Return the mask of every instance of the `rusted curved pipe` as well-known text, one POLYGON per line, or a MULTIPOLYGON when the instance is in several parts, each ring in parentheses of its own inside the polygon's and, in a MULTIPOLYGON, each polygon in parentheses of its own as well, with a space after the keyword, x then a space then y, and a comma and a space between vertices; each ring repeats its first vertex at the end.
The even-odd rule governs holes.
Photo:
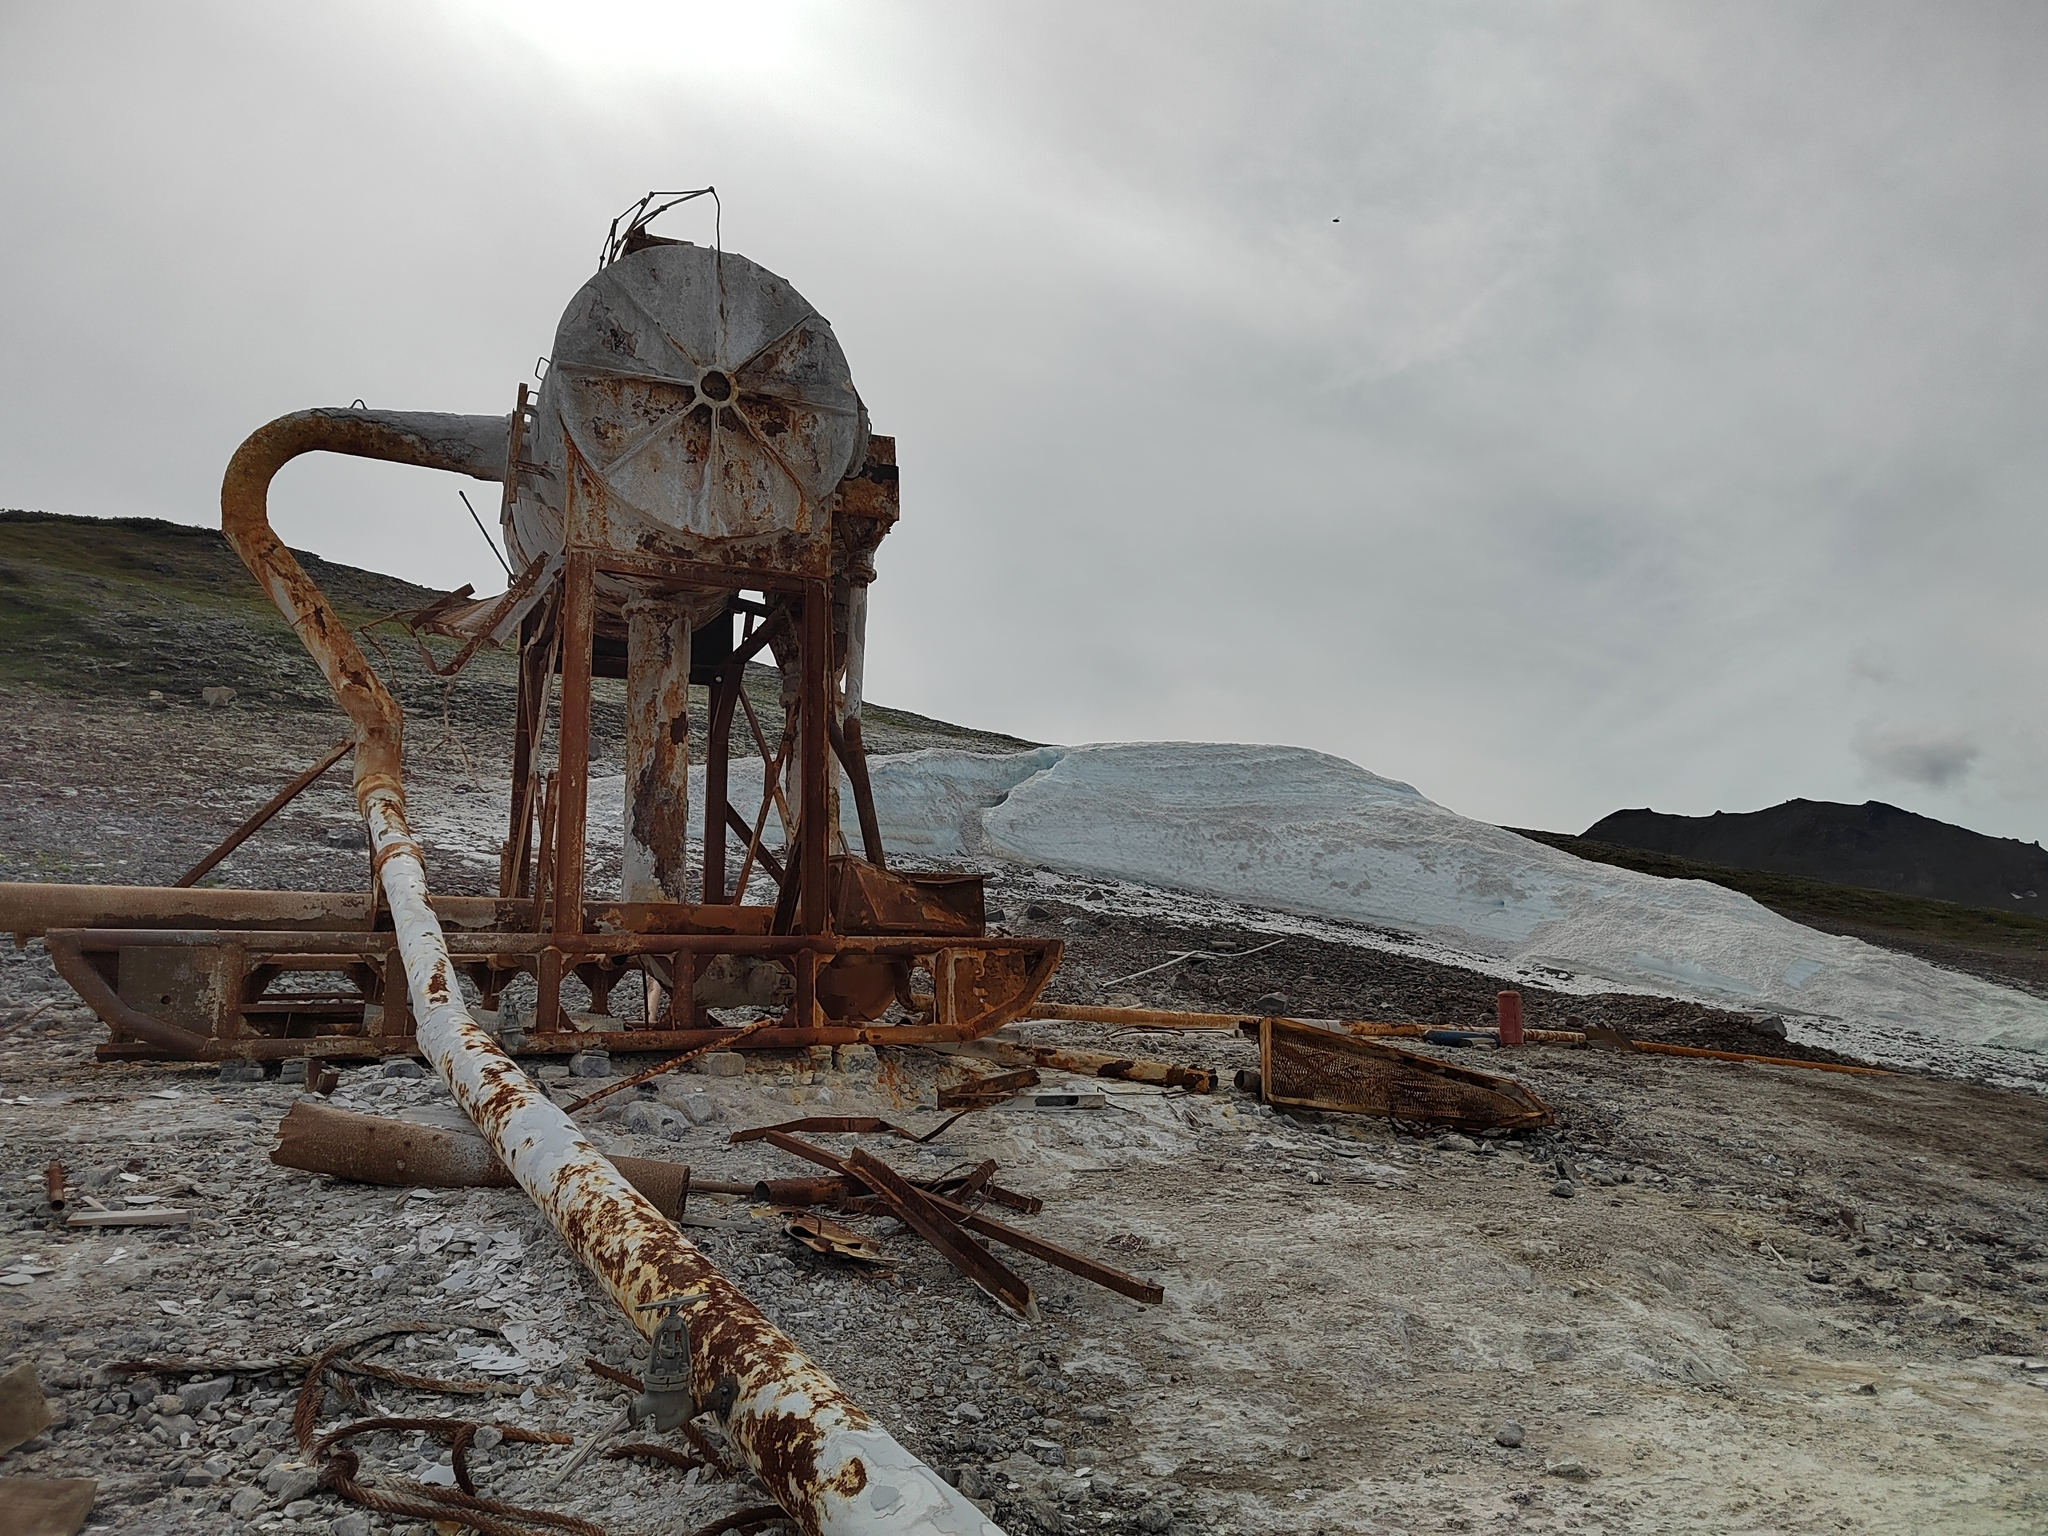
POLYGON ((222 526, 225 537, 294 628, 326 678, 355 732, 354 781, 359 803, 369 788, 384 782, 402 794, 402 714, 342 620, 268 523, 267 496, 270 482, 284 465, 304 453, 322 451, 452 471, 487 480, 503 480, 509 449, 509 418, 441 413, 406 413, 322 408, 298 412, 273 420, 246 439, 229 462, 222 488, 222 526))
POLYGON ((250 437, 232 460, 223 487, 223 527, 231 543, 300 634, 357 729, 355 789, 407 977, 419 1046, 502 1162, 640 1331, 652 1334, 654 1313, 640 1309, 670 1297, 701 1297, 690 1318, 695 1396, 708 1401, 727 1375, 739 1387, 726 1429, 760 1479, 807 1536, 1002 1536, 999 1528, 864 1412, 639 1192, 473 1019, 464 1000, 441 926, 430 903, 423 859, 404 815, 400 711, 329 604, 267 524, 267 488, 279 467, 301 453, 325 449, 497 478, 507 447, 500 439, 497 471, 489 473, 488 418, 380 415, 316 410, 277 420, 250 437))

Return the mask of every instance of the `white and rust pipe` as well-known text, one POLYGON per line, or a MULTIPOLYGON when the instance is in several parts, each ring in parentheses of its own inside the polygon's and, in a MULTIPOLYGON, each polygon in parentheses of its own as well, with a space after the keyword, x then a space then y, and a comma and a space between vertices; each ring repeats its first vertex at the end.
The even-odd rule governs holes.
POLYGON ((422 853, 410 832, 403 802, 401 713, 332 607, 267 524, 267 488, 278 468, 302 452, 325 450, 446 468, 489 478, 490 418, 368 416, 360 412, 304 412, 272 423, 252 436, 233 457, 223 489, 223 526, 229 540, 303 639, 356 727, 356 793, 370 833, 373 867, 388 904, 408 981, 419 1045, 504 1164, 638 1329, 649 1334, 655 1314, 638 1309, 669 1297, 705 1293, 690 1319, 694 1395, 706 1401, 728 1374, 739 1383, 726 1431, 762 1483, 808 1536, 1003 1536, 998 1527, 863 1411, 631 1184, 471 1017, 429 896, 422 853))

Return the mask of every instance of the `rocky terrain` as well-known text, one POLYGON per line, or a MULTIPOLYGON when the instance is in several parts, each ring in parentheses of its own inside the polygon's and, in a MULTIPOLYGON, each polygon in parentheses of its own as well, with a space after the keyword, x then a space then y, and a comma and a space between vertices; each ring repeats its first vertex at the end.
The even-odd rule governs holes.
MULTIPOLYGON (((1383 1124, 1276 1114, 1226 1088, 1207 1098, 1114 1084, 1098 1109, 976 1111, 922 1150, 882 1137, 864 1144, 910 1171, 996 1158, 1007 1184, 1046 1199, 1033 1230, 1159 1281, 1167 1300, 1150 1309, 1022 1259, 1045 1320, 1027 1327, 995 1308, 914 1239, 873 1223, 887 1268, 821 1258, 787 1238, 775 1213, 699 1196, 691 1235, 889 1428, 1016 1531, 2034 1531, 2048 1521, 2048 1209, 2042 1100, 1937 1078, 1845 1076, 1547 1048, 1489 1055, 1552 1104, 1556 1129, 1528 1137, 1412 1139, 1383 1124)), ((287 1422, 308 1354, 364 1332, 424 1322, 377 1357, 421 1378, 495 1383, 491 1394, 449 1396, 372 1383, 323 1407, 323 1428, 365 1413, 455 1417, 584 1437, 612 1414, 616 1387, 580 1362, 630 1363, 639 1344, 519 1191, 427 1192, 353 1187, 276 1168, 266 1156, 298 1084, 221 1082, 210 1068, 95 1063, 101 1030, 30 945, 0 966, 1 1364, 33 1362, 61 1415, 4 1473, 96 1477, 95 1529, 359 1535, 418 1526, 314 1491, 287 1422), (196 1212, 191 1228, 78 1231, 47 1207, 45 1167, 53 1159, 95 1200, 175 1203, 196 1212), (122 1375, 132 1359, 189 1363, 122 1375)), ((0 843, 16 878, 165 881, 329 739, 333 722, 299 713, 14 695, 0 764, 8 806, 0 843)), ((1294 938, 1268 951, 1122 979, 1190 948, 1225 957, 1265 937, 1119 907, 1115 889, 1007 870, 990 887, 1005 924, 1068 940, 1057 996, 1236 1010, 1277 993, 1293 1012, 1478 1023, 1496 983, 1419 957, 1294 938)), ((683 1161, 708 1180, 796 1174, 798 1163, 729 1132, 807 1113, 875 1112, 924 1128, 950 1063, 927 1053, 890 1053, 877 1077, 794 1056, 755 1056, 743 1078, 680 1077, 587 1118, 607 1148, 683 1161)), ((552 1490, 565 1449, 503 1441, 472 1456, 486 1495, 577 1514, 616 1534, 694 1530, 761 1497, 742 1480, 599 1458, 552 1490)), ((368 874, 341 784, 323 787, 223 868, 237 883, 352 887, 368 874)), ((1531 1024, 1608 1019, 1640 1034, 1782 1050, 1762 1020, 1658 999, 1529 991, 1531 1024)), ((1238 1038, 1036 1024, 1016 1031, 1235 1070, 1254 1054, 1238 1038)), ((437 1079, 350 1068, 335 1101, 380 1114, 446 1105, 437 1079)), ((363 1440, 366 1479, 448 1478, 443 1443, 390 1431, 363 1440)), ((470 758, 414 750, 423 804, 497 770, 478 742, 470 758)), ((443 888, 484 890, 490 871, 436 859, 443 888)))
MULTIPOLYGON (((1544 1046, 1459 1057, 1518 1077, 1555 1110, 1553 1129, 1501 1137, 1419 1136, 1380 1121, 1275 1112, 1228 1087, 1256 1051, 1239 1036, 1032 1023, 1005 1032, 1215 1067, 1214 1095, 1087 1080, 1084 1107, 979 1109, 922 1147, 888 1137, 818 1137, 926 1174, 994 1158, 1005 1184, 1046 1201, 1019 1225, 1158 1282, 1166 1300, 1149 1308, 1022 1258, 1043 1315, 1033 1326, 1004 1313, 892 1222, 862 1221, 887 1263, 821 1258, 750 1201, 693 1196, 687 1232, 871 1412, 1012 1532, 1215 1533, 2041 1531, 2048 1522, 2048 1105, 2038 1096, 1912 1073, 1862 1077, 1544 1046)), ((309 1357, 340 1344, 436 1389, 351 1377, 318 1403, 322 1431, 367 1415, 480 1421, 469 1464, 484 1495, 575 1516, 615 1536, 700 1531, 763 1498, 744 1476, 596 1456, 555 1487, 570 1447, 611 1418, 620 1387, 585 1362, 628 1369, 645 1348, 519 1190, 425 1191, 349 1185, 273 1165, 274 1128, 304 1087, 184 1065, 97 1063, 104 1033, 32 945, 0 952, 0 1370, 31 1364, 57 1418, 0 1463, 0 1476, 94 1478, 93 1531, 354 1536, 428 1528, 323 1491, 289 1422, 309 1357), (47 1200, 52 1161, 82 1205, 191 1211, 188 1226, 80 1229, 47 1200)), ((341 733, 331 710, 227 681, 181 638, 176 669, 66 688, 56 665, 0 686, 0 878, 165 884, 341 733)), ((988 888, 1000 925, 1067 942, 1054 998, 1473 1025, 1490 1017, 1496 980, 1383 942, 1348 944, 1156 892, 1002 866, 988 888)), ((870 1113, 926 1130, 957 1061, 923 1052, 751 1055, 739 1076, 689 1072, 613 1098, 581 1118, 606 1150, 680 1161, 711 1182, 797 1174, 803 1164, 731 1132, 811 1113, 870 1113)), ((337 772, 220 868, 223 884, 357 889, 369 873, 345 779, 337 772)), ((1765 1017, 1653 997, 1524 988, 1531 1026, 1607 1023, 1640 1037, 1799 1056, 1765 1017)), ((414 709, 409 783, 423 811, 502 786, 500 715, 486 703, 414 709)), ((346 1068, 332 1102, 384 1116, 449 1112, 439 1080, 398 1062, 346 1068)), ((454 1480, 446 1442, 394 1427, 361 1438, 362 1479, 387 1490, 454 1480)), ((490 890, 494 863, 426 838, 437 889, 490 890)), ((895 716, 893 745, 1005 739, 895 716)), ((562 1064, 528 1061, 566 1095, 562 1064)))

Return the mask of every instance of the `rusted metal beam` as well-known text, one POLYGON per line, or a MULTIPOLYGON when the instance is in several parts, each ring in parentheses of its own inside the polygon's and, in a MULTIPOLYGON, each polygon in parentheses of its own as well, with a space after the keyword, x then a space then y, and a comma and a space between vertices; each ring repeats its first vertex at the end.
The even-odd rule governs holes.
POLYGON ((1144 1058, 1135 1058, 1069 1048, 1026 1045, 1012 1047, 1005 1045, 1004 1050, 1017 1050, 1030 1058, 1036 1066, 1104 1079, 1130 1081, 1184 1089, 1192 1093, 1207 1094, 1213 1090, 1216 1075, 1209 1069, 1144 1058))
POLYGON ((1157 1304, 1163 1301, 1163 1288, 996 1220, 942 1196, 933 1195, 929 1198, 962 1226, 1109 1289, 1146 1304, 1157 1304))
POLYGON ((321 759, 296 777, 200 860, 174 883, 173 889, 191 888, 251 836, 334 766, 352 749, 355 740, 351 737, 343 740, 321 759))
POLYGON ((1234 1033, 1246 1022, 1257 1023, 1257 1014, 1215 1014, 1135 1008, 1119 1008, 1040 1002, 1025 1010, 1021 1017, 1030 1020, 1063 1021, 1187 1031, 1212 1031, 1234 1033))
POLYGON ((688 684, 692 626, 689 611, 672 598, 628 604, 625 839, 622 851, 622 899, 629 902, 686 901, 690 745, 688 684))
POLYGON ((890 1210, 985 1293, 1017 1315, 1033 1323, 1040 1321, 1039 1310, 1030 1286, 981 1247, 963 1235, 955 1221, 940 1210, 933 1198, 915 1187, 893 1168, 858 1148, 845 1159, 846 1171, 868 1185, 890 1210))
MULTIPOLYGON (((581 932, 586 871, 585 851, 591 711, 591 657, 596 595, 592 556, 583 550, 571 550, 565 568, 561 618, 561 659, 558 740, 559 756, 554 800, 553 895, 548 909, 550 931, 560 934, 581 932)), ((553 1019, 544 1018, 543 1027, 552 1027, 553 1019)))

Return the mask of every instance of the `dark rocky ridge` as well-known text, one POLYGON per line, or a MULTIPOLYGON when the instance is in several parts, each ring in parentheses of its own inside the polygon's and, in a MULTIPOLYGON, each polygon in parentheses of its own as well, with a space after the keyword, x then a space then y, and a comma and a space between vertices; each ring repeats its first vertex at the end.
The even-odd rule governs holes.
POLYGON ((1795 876, 1905 895, 2022 913, 2048 912, 2048 853, 2037 843, 1991 837, 1873 800, 1860 806, 1796 799, 1762 811, 1690 817, 1639 809, 1616 811, 1585 830, 1584 839, 1741 869, 1795 876))

